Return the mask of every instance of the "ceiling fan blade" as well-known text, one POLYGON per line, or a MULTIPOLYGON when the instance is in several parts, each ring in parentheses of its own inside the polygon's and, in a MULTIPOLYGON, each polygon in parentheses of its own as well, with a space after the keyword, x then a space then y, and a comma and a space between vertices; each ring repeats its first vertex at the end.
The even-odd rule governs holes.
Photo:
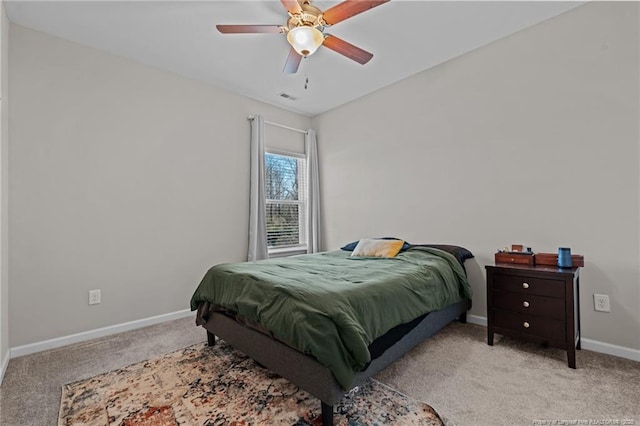
POLYGON ((284 67, 284 72, 288 74, 295 74, 299 67, 300 63, 303 57, 297 53, 294 48, 291 48, 284 67))
POLYGON ((281 2, 290 14, 298 14, 302 12, 302 9, 300 5, 297 0, 281 0, 281 2))
POLYGON ((390 0, 346 0, 324 11, 323 18, 327 24, 332 25, 385 3, 390 0))
POLYGON ((373 57, 373 54, 355 46, 339 38, 331 35, 327 35, 324 40, 323 45, 324 46, 357 62, 364 65, 373 57))
POLYGON ((284 27, 277 25, 216 25, 217 30, 224 34, 230 34, 253 33, 274 33, 278 34, 284 32, 284 27))

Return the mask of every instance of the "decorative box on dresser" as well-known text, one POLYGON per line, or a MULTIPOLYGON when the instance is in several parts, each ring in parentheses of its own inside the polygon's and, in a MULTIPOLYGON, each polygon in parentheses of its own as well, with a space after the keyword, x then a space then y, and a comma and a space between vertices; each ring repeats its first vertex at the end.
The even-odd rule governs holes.
POLYGON ((492 346, 495 333, 567 350, 568 367, 576 369, 576 348, 580 350, 579 283, 579 268, 560 268, 553 266, 538 266, 498 263, 494 266, 487 264, 487 296, 488 344, 492 346))

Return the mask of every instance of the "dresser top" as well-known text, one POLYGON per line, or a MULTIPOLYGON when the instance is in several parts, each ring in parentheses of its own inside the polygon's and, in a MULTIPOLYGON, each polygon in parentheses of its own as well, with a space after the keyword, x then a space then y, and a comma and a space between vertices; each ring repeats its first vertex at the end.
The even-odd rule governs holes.
POLYGON ((540 265, 536 265, 534 266, 521 264, 503 263, 498 263, 494 265, 487 265, 484 267, 488 270, 511 272, 540 273, 564 275, 579 276, 580 267, 566 268, 560 268, 556 266, 540 265))

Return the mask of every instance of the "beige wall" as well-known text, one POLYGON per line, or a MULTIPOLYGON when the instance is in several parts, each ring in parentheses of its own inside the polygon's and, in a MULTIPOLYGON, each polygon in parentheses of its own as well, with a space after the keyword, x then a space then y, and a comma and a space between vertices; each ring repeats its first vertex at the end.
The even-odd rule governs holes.
POLYGON ((9 22, 4 10, 4 4, 0 1, 0 105, 0 232, 0 370, 8 359, 9 353, 9 314, 8 291, 8 137, 9 133, 8 116, 8 62, 9 22))
POLYGON ((248 114, 261 113, 269 120, 300 128, 308 128, 311 119, 164 72, 158 71, 100 51, 74 44, 12 24, 10 52, 11 96, 10 219, 10 343, 12 347, 187 308, 191 294, 208 268, 216 263, 246 260, 248 230, 249 146, 248 114), (102 289, 102 304, 88 306, 88 290, 102 289))
POLYGON ((472 314, 486 317, 484 265, 492 263, 495 249, 521 242, 537 251, 552 252, 565 245, 587 258, 581 281, 582 337, 640 350, 639 153, 639 60, 638 3, 591 3, 417 75, 313 119, 318 133, 327 250, 366 236, 398 236, 414 243, 435 242, 461 244, 475 253, 477 262, 470 270, 475 296, 472 314), (612 313, 595 313, 592 293, 609 294, 612 313))

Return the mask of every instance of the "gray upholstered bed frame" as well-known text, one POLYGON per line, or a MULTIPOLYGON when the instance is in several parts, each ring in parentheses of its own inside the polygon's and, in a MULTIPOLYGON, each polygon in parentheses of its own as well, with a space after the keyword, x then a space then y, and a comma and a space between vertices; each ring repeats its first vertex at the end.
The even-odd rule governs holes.
MULTIPOLYGON (((261 364, 295 384, 320 400, 323 426, 331 426, 333 422, 333 405, 341 400, 345 393, 329 369, 310 356, 302 353, 280 342, 265 334, 248 327, 228 316, 218 312, 210 312, 203 326, 207 331, 209 345, 215 345, 215 335, 222 339, 261 364)), ((431 313, 400 340, 371 362, 367 369, 357 374, 351 387, 355 387, 385 368, 414 347, 456 319, 466 323, 466 313, 471 305, 470 300, 465 300, 431 313)))

